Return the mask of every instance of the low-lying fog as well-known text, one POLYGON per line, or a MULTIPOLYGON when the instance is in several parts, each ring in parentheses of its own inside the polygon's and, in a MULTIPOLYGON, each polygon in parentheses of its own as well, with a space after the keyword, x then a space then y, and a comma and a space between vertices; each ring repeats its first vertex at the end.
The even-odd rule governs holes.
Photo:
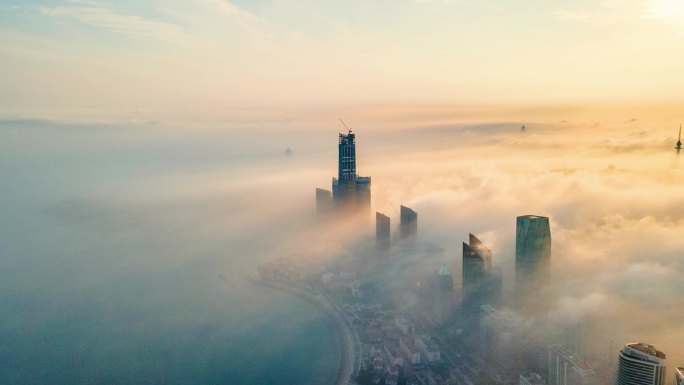
MULTIPOLYGON (((291 308, 276 308, 288 298, 258 295, 259 289, 241 280, 261 262, 291 253, 312 253, 330 259, 344 251, 341 240, 317 234, 314 224, 314 187, 328 188, 336 172, 338 123, 333 117, 325 125, 303 128, 296 121, 225 129, 169 128, 155 124, 73 125, 41 121, 8 121, 0 124, 0 178, 3 192, 0 201, 0 367, 1 383, 43 383, 47 380, 74 383, 121 383, 150 380, 180 383, 203 372, 205 383, 223 382, 238 370, 261 372, 274 367, 256 357, 241 357, 237 344, 273 344, 279 348, 303 343, 308 333, 291 330, 292 338, 273 342, 259 334, 281 322, 291 308), (287 146, 294 155, 284 156, 287 146)), ((444 248, 443 256, 426 258, 425 267, 435 271, 445 262, 460 286, 461 244, 472 231, 492 248, 494 265, 502 267, 506 288, 512 285, 516 216, 529 213, 550 216, 553 242, 553 285, 549 289, 556 307, 547 318, 584 317, 620 337, 652 343, 668 354, 669 366, 684 365, 684 236, 684 167, 674 149, 678 125, 626 117, 622 119, 526 122, 526 132, 520 132, 521 122, 427 125, 389 130, 378 124, 357 128, 357 172, 372 177, 372 208, 391 216, 393 228, 398 222, 397 207, 402 203, 418 211, 420 240, 444 248)), ((334 335, 326 328, 313 342, 336 370, 334 335)), ((373 237, 371 226, 355 233, 359 241, 373 237)), ((317 323, 316 313, 310 309, 301 322, 317 323)))

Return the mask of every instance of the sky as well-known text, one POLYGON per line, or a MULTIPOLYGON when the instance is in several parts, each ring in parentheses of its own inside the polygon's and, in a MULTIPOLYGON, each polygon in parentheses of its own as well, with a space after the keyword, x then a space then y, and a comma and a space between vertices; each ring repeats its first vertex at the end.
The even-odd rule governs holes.
POLYGON ((0 116, 6 118, 94 117, 105 116, 158 119, 180 115, 226 117, 260 111, 259 119, 282 118, 284 109, 301 108, 310 110, 334 106, 477 105, 482 104, 655 103, 681 103, 684 99, 684 79, 680 75, 684 38, 684 6, 677 0, 575 1, 514 1, 404 0, 330 2, 277 0, 163 0, 138 1, 72 0, 68 1, 2 0, 0 4, 0 56, 4 68, 0 74, 0 116))

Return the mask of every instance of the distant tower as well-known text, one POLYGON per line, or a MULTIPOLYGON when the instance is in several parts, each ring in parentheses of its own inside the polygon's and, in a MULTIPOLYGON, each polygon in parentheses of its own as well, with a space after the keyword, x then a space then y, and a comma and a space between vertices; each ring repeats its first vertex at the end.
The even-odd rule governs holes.
POLYGON ((323 217, 327 215, 332 211, 333 205, 332 195, 330 191, 320 188, 316 188, 316 212, 319 217, 323 217))
POLYGON ((649 345, 644 343, 628 343, 620 352, 618 358, 619 363, 617 385, 664 385, 666 372, 666 355, 662 352, 655 349, 653 345, 649 345))
POLYGON ((443 323, 449 320, 452 314, 454 306, 454 286, 453 277, 449 272, 445 265, 439 269, 437 276, 435 278, 435 301, 434 306, 436 322, 443 323))
POLYGON ((400 223, 399 227, 400 231, 400 240, 411 240, 416 238, 417 232, 417 213, 413 210, 409 208, 402 205, 400 208, 400 223))
POLYGON ((682 148, 681 135, 681 124, 680 122, 679 134, 675 149, 679 152, 682 148))
POLYGON ((335 206, 343 208, 348 213, 354 212, 359 209, 366 213, 370 209, 371 189, 371 178, 358 176, 356 172, 356 158, 355 135, 350 129, 347 134, 339 133, 338 152, 338 174, 337 178, 333 178, 332 185, 332 193, 335 206))
POLYGON ((391 245, 390 232, 390 218, 379 212, 376 212, 376 248, 380 251, 384 251, 389 250, 391 245))
POLYGON ((516 245, 515 272, 516 300, 519 304, 534 301, 534 297, 543 287, 547 283, 550 272, 551 250, 551 235, 548 217, 532 215, 517 216, 516 231, 516 245))
POLYGON ((684 367, 677 367, 675 371, 675 381, 676 379, 675 385, 684 385, 684 367))

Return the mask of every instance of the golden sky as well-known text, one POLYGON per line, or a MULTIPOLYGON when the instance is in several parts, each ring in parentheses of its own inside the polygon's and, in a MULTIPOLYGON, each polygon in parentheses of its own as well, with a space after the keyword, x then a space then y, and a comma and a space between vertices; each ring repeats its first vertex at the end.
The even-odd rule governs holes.
POLYGON ((684 78, 681 74, 684 40, 684 5, 678 0, 570 1, 498 1, 420 0, 323 2, 311 0, 193 0, 107 1, 103 0, 39 1, 1 0, 0 5, 0 117, 21 118, 76 112, 133 114, 137 112, 223 114, 247 109, 419 104, 438 105, 519 104, 676 103, 684 100, 684 78))

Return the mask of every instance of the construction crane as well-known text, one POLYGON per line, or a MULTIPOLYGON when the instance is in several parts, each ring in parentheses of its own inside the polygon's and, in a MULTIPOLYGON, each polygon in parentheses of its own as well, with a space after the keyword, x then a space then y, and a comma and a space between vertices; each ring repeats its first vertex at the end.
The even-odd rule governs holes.
POLYGON ((339 119, 340 121, 343 125, 348 131, 350 134, 352 131, 345 123, 340 117, 339 119))

